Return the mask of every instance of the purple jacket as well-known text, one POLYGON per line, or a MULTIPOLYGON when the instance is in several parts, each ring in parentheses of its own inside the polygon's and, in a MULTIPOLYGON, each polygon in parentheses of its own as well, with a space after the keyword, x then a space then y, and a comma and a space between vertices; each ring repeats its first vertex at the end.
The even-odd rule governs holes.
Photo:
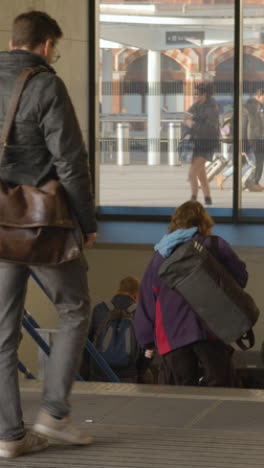
MULTIPOLYGON (((143 348, 148 348, 155 343, 160 355, 165 354, 173 350, 200 340, 206 340, 213 338, 181 295, 167 287, 158 276, 158 271, 161 265, 165 260, 157 250, 153 256, 146 270, 141 283, 135 318, 135 328, 137 340, 143 348)), ((219 257, 222 263, 234 277, 242 287, 246 286, 248 276, 245 263, 241 261, 225 240, 218 236, 219 257)), ((205 247, 210 247, 210 237, 203 242, 205 247)))

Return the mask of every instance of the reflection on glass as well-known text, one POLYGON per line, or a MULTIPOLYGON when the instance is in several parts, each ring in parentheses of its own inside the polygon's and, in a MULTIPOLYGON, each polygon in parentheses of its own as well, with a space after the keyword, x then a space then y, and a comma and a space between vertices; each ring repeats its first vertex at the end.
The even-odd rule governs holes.
MULTIPOLYGON (((234 0, 186 1, 174 0, 141 2, 111 1, 101 0, 100 7, 100 206, 174 207, 194 196, 203 203, 221 208, 231 208, 233 184, 233 95, 234 55, 234 0), (202 87, 211 91, 201 93, 202 87)), ((247 154, 251 161, 253 156, 247 154)))
POLYGON ((244 25, 244 39, 243 50, 244 54, 243 65, 243 142, 244 158, 242 170, 242 206, 246 215, 259 215, 263 216, 263 205, 264 177, 263 171, 264 153, 264 46, 263 25, 264 7, 263 2, 255 1, 255 5, 251 5, 251 24, 247 16, 247 9, 245 10, 244 25), (251 208, 251 212, 246 210, 251 208))

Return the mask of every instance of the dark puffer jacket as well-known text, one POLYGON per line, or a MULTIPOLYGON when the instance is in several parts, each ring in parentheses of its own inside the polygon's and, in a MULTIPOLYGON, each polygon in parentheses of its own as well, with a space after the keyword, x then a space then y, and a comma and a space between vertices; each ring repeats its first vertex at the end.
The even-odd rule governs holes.
POLYGON ((55 73, 42 56, 22 50, 15 50, 10 52, 0 52, 0 133, 2 129, 10 98, 17 76, 24 68, 42 65, 47 67, 49 71, 39 73, 28 82, 23 92, 9 140, 8 145, 0 171, 0 179, 15 184, 25 184, 37 186, 53 178, 59 178, 64 187, 68 198, 84 233, 91 233, 96 231, 95 213, 89 168, 87 163, 88 158, 78 122, 69 95, 63 82, 55 73))

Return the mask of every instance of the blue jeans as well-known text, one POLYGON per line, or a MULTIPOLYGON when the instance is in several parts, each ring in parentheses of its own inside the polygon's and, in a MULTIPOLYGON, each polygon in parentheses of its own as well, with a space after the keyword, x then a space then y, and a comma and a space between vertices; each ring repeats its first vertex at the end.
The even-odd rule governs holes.
MULTIPOLYGON (((227 178, 231 176, 233 174, 234 170, 234 165, 233 165, 229 167, 222 173, 223 177, 227 178)), ((249 152, 247 155, 249 163, 253 165, 255 165, 255 155, 253 152, 249 152)), ((242 177, 243 177, 248 167, 247 166, 242 167, 242 177)), ((253 181, 254 177, 254 172, 247 182, 249 184, 253 181)))
POLYGON ((90 301, 87 280, 87 265, 83 257, 60 265, 52 266, 32 266, 0 262, 0 403, 0 440, 12 440, 23 436, 24 428, 18 381, 17 358, 17 351, 20 343, 21 327, 27 284, 31 272, 35 273, 55 306, 58 313, 57 330, 48 363, 45 379, 41 406, 54 416, 62 417, 68 414, 70 410, 68 399, 74 379, 79 368, 81 356, 88 330, 88 320, 90 309, 90 301))

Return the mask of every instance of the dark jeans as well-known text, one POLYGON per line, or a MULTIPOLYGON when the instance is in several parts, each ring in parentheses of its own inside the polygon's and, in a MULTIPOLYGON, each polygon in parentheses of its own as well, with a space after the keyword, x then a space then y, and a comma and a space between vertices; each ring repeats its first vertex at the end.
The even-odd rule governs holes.
POLYGON ((176 385, 193 385, 195 386, 199 384, 199 378, 203 375, 203 385, 212 386, 228 387, 232 386, 232 353, 227 345, 218 340, 209 340, 196 342, 172 351, 162 356, 162 361, 160 369, 159 380, 159 384, 176 385))
POLYGON ((248 142, 246 145, 246 150, 245 150, 247 153, 252 151, 254 153, 255 157, 255 164, 256 168, 255 169, 253 182, 257 184, 259 184, 263 172, 264 158, 264 140, 260 139, 255 139, 257 140, 248 140, 248 142))
POLYGON ((255 155, 256 165, 255 174, 255 178, 254 182, 258 185, 262 176, 263 171, 264 155, 264 151, 262 152, 258 152, 256 151, 255 155))

